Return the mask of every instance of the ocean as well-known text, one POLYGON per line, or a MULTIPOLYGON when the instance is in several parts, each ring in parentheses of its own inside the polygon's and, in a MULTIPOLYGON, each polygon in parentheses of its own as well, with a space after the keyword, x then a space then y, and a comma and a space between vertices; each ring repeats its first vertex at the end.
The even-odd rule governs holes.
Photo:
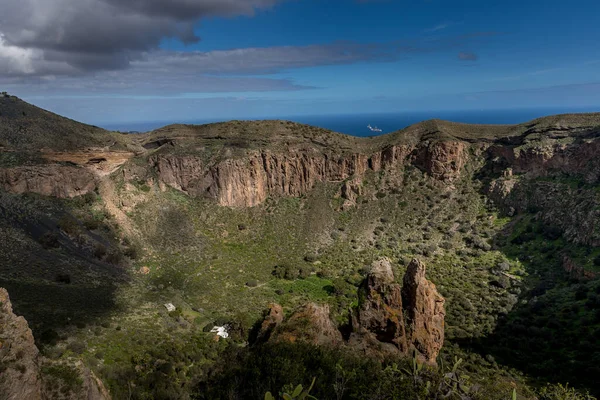
MULTIPOLYGON (((526 122, 540 117, 564 113, 593 112, 599 112, 600 108, 555 109, 546 108, 542 109, 492 110, 446 111, 411 112, 372 114, 315 115, 266 117, 252 119, 277 119, 288 120, 320 127, 334 131, 360 137, 373 136, 393 132, 424 120, 435 119, 442 119, 456 122, 482 124, 516 124, 526 122), (382 132, 374 132, 368 129, 368 125, 379 128, 382 132)), ((224 120, 206 119, 187 121, 167 121, 140 123, 116 124, 100 124, 103 128, 125 132, 146 132, 172 123, 203 124, 222 121, 224 120)))

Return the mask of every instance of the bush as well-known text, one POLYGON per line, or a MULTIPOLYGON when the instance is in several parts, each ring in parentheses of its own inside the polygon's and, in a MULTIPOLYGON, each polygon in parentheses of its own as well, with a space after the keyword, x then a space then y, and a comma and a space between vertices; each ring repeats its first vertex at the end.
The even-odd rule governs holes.
POLYGON ((80 231, 80 226, 77 220, 73 217, 69 215, 64 215, 66 216, 61 217, 58 222, 58 227, 66 233, 70 235, 75 235, 79 233, 80 231))
POLYGON ((117 265, 122 262, 123 258, 123 254, 118 250, 116 249, 112 249, 107 253, 105 261, 112 264, 117 265))
POLYGON ((95 230, 99 228, 100 226, 100 222, 94 218, 89 218, 83 221, 84 227, 88 230, 95 230))
POLYGON ((94 247, 93 254, 97 259, 101 259, 107 254, 107 250, 105 246, 104 245, 100 243, 96 243, 94 247))
POLYGON ((67 347, 69 350, 76 354, 81 354, 86 351, 86 346, 83 342, 79 341, 74 341, 70 343, 67 347))
POLYGON ((569 388, 568 384, 564 386, 560 384, 556 385, 549 385, 540 390, 539 395, 539 400, 594 400, 596 399, 587 393, 579 393, 573 388, 569 388))
POLYGON ((305 267, 301 267, 295 266, 285 263, 275 266, 271 274, 279 279, 294 280, 300 278, 304 279, 310 275, 310 269, 305 267))
POLYGON ((55 232, 51 232, 49 231, 45 233, 39 238, 39 243, 41 244, 43 248, 48 249, 54 248, 58 248, 60 245, 58 238, 58 236, 55 232))
POLYGON ((553 241, 559 239, 562 235, 562 230, 559 228, 555 226, 545 225, 542 229, 542 233, 544 237, 548 239, 553 241))
POLYGON ((140 255, 140 249, 138 245, 132 244, 124 250, 123 254, 133 260, 139 259, 140 255))
POLYGON ((56 282, 65 284, 69 284, 71 283, 71 279, 70 275, 66 274, 57 274, 55 278, 56 282))

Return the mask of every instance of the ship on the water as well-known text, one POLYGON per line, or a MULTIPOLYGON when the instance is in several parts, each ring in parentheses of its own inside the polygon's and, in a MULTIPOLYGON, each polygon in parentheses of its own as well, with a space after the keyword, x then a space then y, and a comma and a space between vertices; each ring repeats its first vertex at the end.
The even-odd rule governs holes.
POLYGON ((373 127, 370 124, 367 126, 370 131, 375 132, 382 132, 382 129, 378 128, 377 126, 373 127))

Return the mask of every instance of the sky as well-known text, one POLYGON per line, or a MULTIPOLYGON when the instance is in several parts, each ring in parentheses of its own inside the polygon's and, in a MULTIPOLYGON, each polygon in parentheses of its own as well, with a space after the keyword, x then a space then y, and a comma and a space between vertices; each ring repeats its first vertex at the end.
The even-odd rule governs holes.
POLYGON ((568 109, 600 107, 600 3, 596 0, 563 1, 551 0, 281 0, 0 0, 0 91, 6 91, 42 107, 77 120, 100 125, 154 121, 183 121, 329 114, 390 113, 441 110, 471 110, 537 108, 547 107, 568 109))

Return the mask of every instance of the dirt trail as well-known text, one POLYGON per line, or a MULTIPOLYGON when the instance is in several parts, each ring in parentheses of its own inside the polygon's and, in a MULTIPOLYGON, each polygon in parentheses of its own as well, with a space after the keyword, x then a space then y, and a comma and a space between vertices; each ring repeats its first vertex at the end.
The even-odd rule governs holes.
POLYGON ((106 210, 115 220, 120 228, 122 229, 126 236, 130 236, 139 237, 139 232, 135 229, 127 215, 123 212, 119 206, 119 199, 115 189, 114 183, 109 176, 99 178, 99 182, 98 189, 106 210))

